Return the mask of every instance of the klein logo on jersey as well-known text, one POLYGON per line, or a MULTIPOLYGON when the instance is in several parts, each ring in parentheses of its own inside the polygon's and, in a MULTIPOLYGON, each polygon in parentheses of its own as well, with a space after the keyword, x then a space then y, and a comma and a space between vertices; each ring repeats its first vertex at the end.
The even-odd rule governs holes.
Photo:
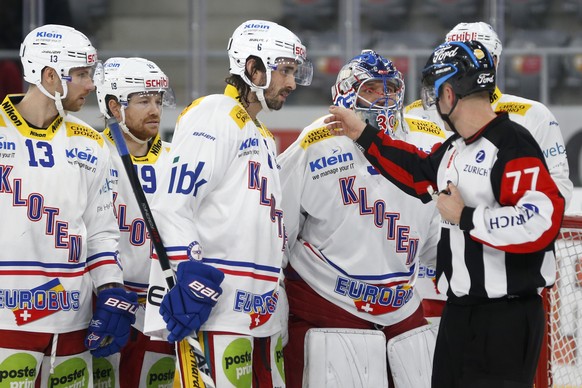
POLYGON ((6 137, 1 135, 0 136, 0 150, 14 151, 16 148, 16 143, 11 141, 8 141, 6 137))
POLYGON ((481 163, 485 160, 486 154, 484 150, 480 150, 476 155, 475 159, 476 163, 481 163))
POLYGON ((496 112, 506 112, 510 114, 516 114, 524 116, 527 112, 532 106, 531 104, 512 102, 505 103, 499 103, 495 109, 496 112))
POLYGON ((335 165, 353 161, 353 155, 350 151, 342 154, 329 156, 324 156, 313 161, 310 161, 309 164, 310 171, 313 172, 335 165))
POLYGON ((246 138, 241 144, 239 148, 239 152, 240 151, 253 147, 258 147, 259 145, 259 140, 256 138, 246 138))
POLYGON ((77 147, 65 150, 67 158, 72 159, 76 159, 85 162, 89 164, 96 165, 98 162, 98 158, 93 154, 95 153, 93 149, 89 147, 85 147, 82 151, 77 147))
POLYGON ((218 297, 220 296, 220 293, 198 281, 195 280, 188 285, 188 286, 195 297, 202 300, 208 298, 214 301, 218 301, 218 297))

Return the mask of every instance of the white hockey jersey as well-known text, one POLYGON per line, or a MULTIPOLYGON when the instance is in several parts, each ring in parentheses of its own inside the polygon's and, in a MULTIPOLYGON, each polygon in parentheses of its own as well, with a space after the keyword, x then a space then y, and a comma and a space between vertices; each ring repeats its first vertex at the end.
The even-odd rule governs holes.
MULTIPOLYGON (((418 308, 420 301, 413 287, 418 269, 419 257, 431 258, 435 256, 439 230, 439 219, 434 202, 424 205, 415 198, 404 193, 381 175, 370 164, 348 137, 330 135, 321 117, 303 130, 296 141, 280 155, 283 207, 289 240, 288 262, 307 284, 323 297, 359 318, 385 326, 396 324, 409 316, 418 308)), ((445 142, 447 135, 436 124, 406 115, 404 130, 398 130, 394 135, 430 153, 433 144, 445 142)))
MULTIPOLYGON (((237 99, 237 90, 228 85, 224 95, 211 95, 196 100, 182 112, 178 119, 173 139, 169 162, 159 180, 160 187, 154 197, 151 208, 172 264, 197 257, 197 242, 202 247, 203 263, 219 268, 226 276, 222 284, 223 292, 201 330, 231 332, 261 337, 273 335, 280 330, 280 321, 271 318, 277 307, 279 279, 285 243, 283 216, 280 206, 281 192, 274 138, 270 132, 258 122, 254 122, 237 99)), ((165 287, 158 264, 152 263, 145 332, 156 337, 164 337, 165 325, 157 309, 165 287)))
POLYGON ((30 127, 15 108, 22 96, 8 96, 2 103, 0 115, 0 212, 2 219, 0 226, 0 328, 33 332, 63 333, 87 328, 92 315, 92 296, 94 287, 113 282, 123 283, 122 274, 116 255, 119 234, 113 210, 111 183, 108 179, 110 154, 100 134, 79 119, 69 115, 64 118, 59 115, 46 130, 30 127))
MULTIPOLYGON (((566 209, 570 202, 573 190, 573 184, 569 177, 569 169, 564 141, 559 125, 555 117, 547 107, 540 102, 512 95, 502 93, 497 87, 491 98, 492 108, 497 112, 508 112, 511 120, 521 125, 530 131, 542 149, 549 171, 559 188, 566 201, 566 209)), ((436 123, 442 128, 446 128, 436 109, 424 110, 421 101, 417 100, 406 107, 405 112, 436 123)))
MULTIPOLYGON (((120 235, 119 245, 120 261, 123 267, 124 283, 126 289, 138 293, 140 307, 137 312, 134 327, 143 332, 145 309, 145 303, 148 287, 152 249, 150 237, 121 158, 118 153, 110 129, 106 128, 102 134, 110 150, 112 157, 111 179, 112 183, 114 203, 120 235)), ((149 203, 157 189, 160 166, 164 164, 169 155, 170 145, 162 140, 159 134, 151 142, 150 148, 147 154, 141 157, 132 156, 132 160, 139 178, 145 195, 149 203)))

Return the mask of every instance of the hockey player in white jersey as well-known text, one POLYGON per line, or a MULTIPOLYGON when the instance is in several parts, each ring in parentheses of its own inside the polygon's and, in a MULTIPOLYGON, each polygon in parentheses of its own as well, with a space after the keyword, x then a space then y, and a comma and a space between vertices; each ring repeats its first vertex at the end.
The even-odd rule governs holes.
MULTIPOLYGON (((569 178, 569 169, 565 145, 558 121, 547 107, 540 102, 513 95, 502 93, 497 86, 491 97, 492 108, 498 112, 508 112, 511 120, 521 125, 530 131, 542 149, 550 173, 566 201, 566 208, 571 199, 573 190, 573 184, 569 178)), ((501 58, 502 44, 497 34, 489 24, 482 22, 474 22, 470 23, 458 23, 446 36, 446 41, 459 41, 476 40, 482 43, 490 52, 497 68, 501 58)), ((418 281, 418 288, 421 292, 425 311, 430 311, 431 316, 439 316, 447 296, 438 293, 433 282, 435 272, 433 268, 422 266, 418 281)), ((424 118, 438 124, 441 128, 445 128, 444 123, 435 109, 424 110, 421 100, 417 100, 406 107, 405 112, 424 118)))
POLYGON ((20 51, 25 81, 30 84, 25 96, 10 95, 5 98, 0 109, 0 211, 2 218, 0 225, 0 284, 0 362, 3 366, 0 375, 3 386, 57 386, 64 381, 70 385, 92 387, 92 371, 91 354, 105 356, 118 351, 128 338, 130 325, 135 319, 137 295, 123 289, 122 271, 117 258, 119 232, 115 221, 109 172, 110 154, 100 134, 85 123, 67 113, 78 111, 93 90, 92 69, 97 60, 96 51, 86 36, 73 28, 57 25, 44 25, 30 32, 23 41, 20 51), (97 294, 94 313, 91 306, 94 290, 97 294))
MULTIPOLYGON (((151 243, 144 221, 110 129, 106 127, 102 135, 112 155, 111 181, 116 213, 121 236, 119 244, 120 260, 124 270, 124 286, 138 294, 140 304, 128 343, 120 352, 105 359, 93 359, 101 372, 96 378, 101 377, 108 381, 118 381, 121 388, 129 388, 145 386, 153 381, 159 384, 171 384, 173 380, 174 361, 174 348, 166 341, 154 341, 143 334, 145 306, 150 270, 151 243), (110 368, 113 373, 106 373, 110 368)), ((156 191, 160 167, 169 155, 169 144, 161 140, 159 132, 162 107, 175 105, 173 93, 169 86, 169 79, 155 63, 142 58, 110 58, 96 71, 95 78, 98 104, 101 112, 106 118, 115 117, 121 128, 144 192, 148 200, 156 191)))
MULTIPOLYGON (((326 372, 312 370, 302 379, 304 367, 304 338, 310 328, 380 329, 388 339, 426 324, 419 298, 413 286, 418 272, 419 257, 434 258, 438 235, 437 216, 434 204, 422 205, 382 177, 357 149, 350 139, 330 135, 321 117, 304 129, 296 141, 279 156, 283 193, 283 208, 289 241, 289 261, 286 271, 286 288, 290 305, 289 342, 284 351, 288 387, 297 388, 314 381, 309 374, 326 372)), ((332 90, 333 104, 352 109, 362 118, 394 137, 408 141, 429 153, 433 145, 447 140, 444 131, 434 124, 415 117, 401 116, 405 85, 401 74, 389 60, 370 50, 364 50, 341 69, 332 90)), ((379 386, 366 381, 361 386, 379 386)), ((335 357, 346 357, 341 350, 335 357)), ((330 358, 335 355, 320 355, 330 358)))
POLYGON ((199 339, 206 353, 211 373, 217 387, 245 386, 284 387, 281 328, 277 315, 283 296, 279 281, 286 241, 281 206, 281 190, 274 137, 258 119, 257 114, 262 110, 279 110, 298 85, 310 85, 313 68, 306 58, 306 50, 297 36, 284 27, 270 21, 248 20, 235 30, 229 42, 230 75, 224 94, 209 95, 195 100, 179 116, 173 138, 169 164, 159 182, 159 187, 152 204, 152 210, 170 259, 177 268, 177 285, 163 297, 165 285, 157 265, 153 264, 146 313, 146 331, 151 334, 166 335, 171 342, 178 341, 191 333, 200 330, 199 339), (157 302, 166 324, 154 308, 157 302))

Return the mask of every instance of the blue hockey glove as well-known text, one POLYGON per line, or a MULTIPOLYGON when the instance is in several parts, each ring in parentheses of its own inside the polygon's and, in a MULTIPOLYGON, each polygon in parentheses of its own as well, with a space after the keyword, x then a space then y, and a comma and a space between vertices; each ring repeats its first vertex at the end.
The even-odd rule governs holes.
POLYGON ((176 285, 164 296, 160 308, 160 313, 167 325, 169 332, 168 341, 173 342, 182 340, 193 331, 198 331, 202 325, 206 322, 222 291, 220 285, 224 279, 224 274, 219 270, 211 266, 196 261, 186 261, 178 264, 176 285))
POLYGON ((120 349, 128 342, 131 326, 135 321, 135 315, 138 307, 137 294, 133 292, 129 292, 121 288, 112 288, 103 290, 98 295, 94 314, 88 329, 88 334, 85 340, 85 345, 95 357, 104 357, 120 351, 120 349))

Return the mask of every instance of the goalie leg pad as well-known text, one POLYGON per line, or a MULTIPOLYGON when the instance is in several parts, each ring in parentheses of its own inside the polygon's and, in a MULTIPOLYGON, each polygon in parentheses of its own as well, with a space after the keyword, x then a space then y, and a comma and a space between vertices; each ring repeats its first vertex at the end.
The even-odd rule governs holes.
POLYGON ((360 388, 371 387, 388 388, 386 357, 377 357, 385 352, 386 340, 383 332, 374 330, 354 329, 327 329, 315 328, 308 331, 305 338, 305 363, 303 377, 303 386, 311 388, 320 387, 349 387, 360 388))
POLYGON ((438 322, 422 326, 406 332, 392 338, 388 341, 387 348, 388 361, 390 366, 394 383, 396 388, 429 388, 431 385, 432 365, 438 329, 438 322))

